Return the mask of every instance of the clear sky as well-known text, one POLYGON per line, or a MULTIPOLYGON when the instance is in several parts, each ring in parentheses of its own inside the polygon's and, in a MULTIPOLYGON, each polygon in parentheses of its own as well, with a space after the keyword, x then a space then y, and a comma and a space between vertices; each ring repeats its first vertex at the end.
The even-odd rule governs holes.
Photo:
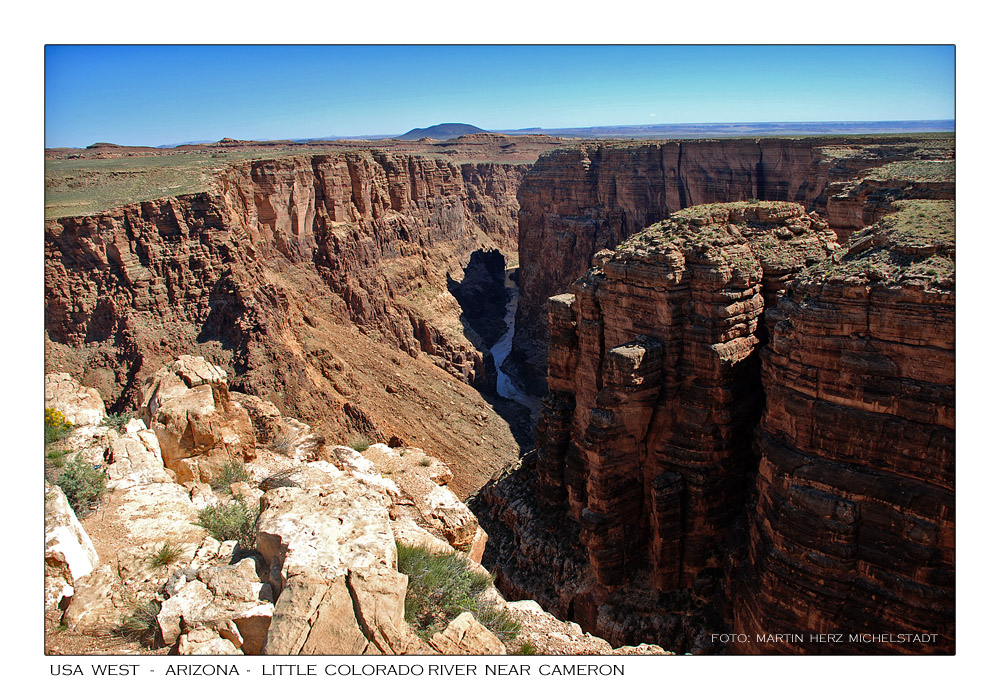
POLYGON ((159 145, 198 140, 292 138, 394 134, 443 122, 466 122, 485 129, 550 128, 663 123, 954 119, 955 47, 951 46, 51 46, 45 48, 45 146, 84 146, 100 141, 131 145, 159 145))

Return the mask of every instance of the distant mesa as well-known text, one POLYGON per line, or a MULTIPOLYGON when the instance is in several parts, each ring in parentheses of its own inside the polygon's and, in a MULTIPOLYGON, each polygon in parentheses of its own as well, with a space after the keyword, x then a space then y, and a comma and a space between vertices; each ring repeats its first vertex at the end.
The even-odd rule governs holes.
POLYGON ((86 147, 89 149, 114 148, 123 148, 120 145, 107 142, 98 142, 86 147))
POLYGON ((427 138, 437 140, 447 140, 470 134, 490 133, 485 130, 469 124, 459 123, 444 123, 424 128, 416 128, 396 138, 403 140, 417 140, 427 138))

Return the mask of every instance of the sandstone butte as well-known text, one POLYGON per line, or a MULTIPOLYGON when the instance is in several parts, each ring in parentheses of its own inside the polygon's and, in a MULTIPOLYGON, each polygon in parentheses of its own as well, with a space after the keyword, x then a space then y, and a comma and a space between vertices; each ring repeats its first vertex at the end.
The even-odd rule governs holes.
MULTIPOLYGON (((412 536, 481 554, 508 599, 536 645, 568 636, 576 653, 610 653, 611 647, 652 642, 677 652, 950 652, 954 645, 954 209, 954 140, 942 137, 871 137, 575 144, 543 154, 533 166, 510 162, 519 145, 490 134, 449 141, 431 154, 423 143, 228 162, 198 191, 45 222, 47 406, 61 405, 86 421, 103 412, 137 411, 128 428, 82 427, 67 440, 109 477, 111 507, 135 550, 108 607, 100 603, 115 578, 80 535, 94 519, 53 515, 53 554, 47 586, 50 615, 77 630, 105 629, 137 590, 173 609, 187 601, 207 616, 163 615, 160 630, 180 650, 261 652, 270 620, 283 620, 282 654, 322 648, 399 653, 421 648, 394 613, 374 624, 362 603, 348 625, 340 602, 390 595, 370 612, 394 610, 403 593, 390 540, 412 536), (256 537, 269 570, 255 579, 192 523, 198 508, 219 500, 206 485, 232 459, 244 459, 255 479, 233 490, 264 506, 256 537), (521 262, 514 348, 504 368, 530 392, 547 396, 531 452, 526 410, 491 393, 496 374, 489 347, 502 330, 505 295, 497 256, 521 262), (712 634, 845 630, 938 633, 936 645, 824 647, 778 641, 724 646, 712 634), (329 538, 337 546, 297 545, 296 512, 326 512, 340 520, 346 507, 364 520, 329 538), (393 491, 390 460, 422 449, 451 466, 447 489, 429 474, 393 491), (170 532, 190 549, 181 578, 143 572, 157 532, 170 532), (253 486, 291 465, 309 467, 291 498, 253 486), (359 436, 392 444, 366 465, 337 444, 359 436), (169 526, 136 516, 149 498, 162 503, 169 526), (295 621, 315 614, 330 605, 315 639, 295 621), (381 531, 376 549, 354 555, 355 537, 381 531), (216 601, 219 576, 242 591, 216 601), (336 562, 365 560, 357 571, 336 562)), ((453 653, 455 640, 484 638, 466 621, 429 648, 453 653)))

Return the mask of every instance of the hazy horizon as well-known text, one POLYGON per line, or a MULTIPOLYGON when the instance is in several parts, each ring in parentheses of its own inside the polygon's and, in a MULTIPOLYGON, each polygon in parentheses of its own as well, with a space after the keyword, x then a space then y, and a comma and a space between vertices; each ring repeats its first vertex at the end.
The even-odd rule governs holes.
POLYGON ((296 139, 402 134, 413 128, 448 122, 468 123, 489 131, 533 128, 558 129, 635 125, 954 120, 955 48, 951 45, 903 46, 158 46, 48 46, 45 50, 45 147, 82 147, 99 142, 152 146, 233 138, 243 140, 296 139))

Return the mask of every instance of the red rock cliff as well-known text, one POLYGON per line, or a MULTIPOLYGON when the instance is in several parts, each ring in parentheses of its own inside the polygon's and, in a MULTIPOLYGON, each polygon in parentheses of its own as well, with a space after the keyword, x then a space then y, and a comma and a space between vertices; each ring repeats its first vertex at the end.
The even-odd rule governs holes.
MULTIPOLYGON (((548 334, 546 305, 548 297, 568 290, 570 284, 587 270, 596 251, 618 245, 630 235, 680 209, 697 204, 751 199, 795 201, 824 215, 830 191, 838 194, 836 228, 869 224, 883 212, 867 193, 861 193, 855 180, 861 172, 899 160, 954 160, 954 140, 914 137, 829 137, 821 138, 663 142, 632 145, 614 144, 590 144, 544 153, 525 178, 518 195, 521 207, 519 215, 520 295, 513 348, 507 367, 531 392, 543 396, 548 334), (870 211, 868 221, 861 211, 870 211)), ((903 186, 878 193, 881 200, 924 196, 903 186)))
POLYGON ((837 653, 953 653, 955 637, 955 347, 954 202, 913 201, 900 206, 877 225, 854 236, 850 249, 794 280, 784 298, 766 316, 771 338, 761 357, 766 404, 759 432, 761 458, 752 501, 748 509, 749 545, 745 559, 732 571, 734 628, 756 640, 757 634, 790 631, 930 635, 923 642, 853 641, 849 634, 836 646, 776 640, 746 645, 737 651, 837 653))
MULTIPOLYGON (((379 437, 428 435, 416 422, 406 423, 405 415, 453 414, 455 404, 479 411, 474 392, 416 375, 443 371, 469 384, 483 374, 483 356, 462 333, 458 305, 447 291, 447 278, 460 278, 473 250, 498 248, 512 254, 514 195, 525 166, 457 165, 442 159, 367 150, 342 154, 253 161, 226 169, 207 192, 135 204, 94 216, 64 218, 45 224, 47 369, 69 371, 101 390, 118 411, 135 405, 142 381, 165 359, 184 353, 202 355, 232 372, 235 388, 272 399, 281 409, 322 427, 379 437), (397 349, 413 357, 425 355, 438 366, 412 370, 378 348, 397 349), (449 387, 443 395, 428 395, 427 384, 449 387)), ((494 446, 502 454, 517 455, 510 431, 494 446)), ((459 444, 438 452, 446 457, 463 454, 459 444)), ((442 420, 441 438, 456 430, 442 420)), ((480 469, 489 471, 485 452, 480 469)))

